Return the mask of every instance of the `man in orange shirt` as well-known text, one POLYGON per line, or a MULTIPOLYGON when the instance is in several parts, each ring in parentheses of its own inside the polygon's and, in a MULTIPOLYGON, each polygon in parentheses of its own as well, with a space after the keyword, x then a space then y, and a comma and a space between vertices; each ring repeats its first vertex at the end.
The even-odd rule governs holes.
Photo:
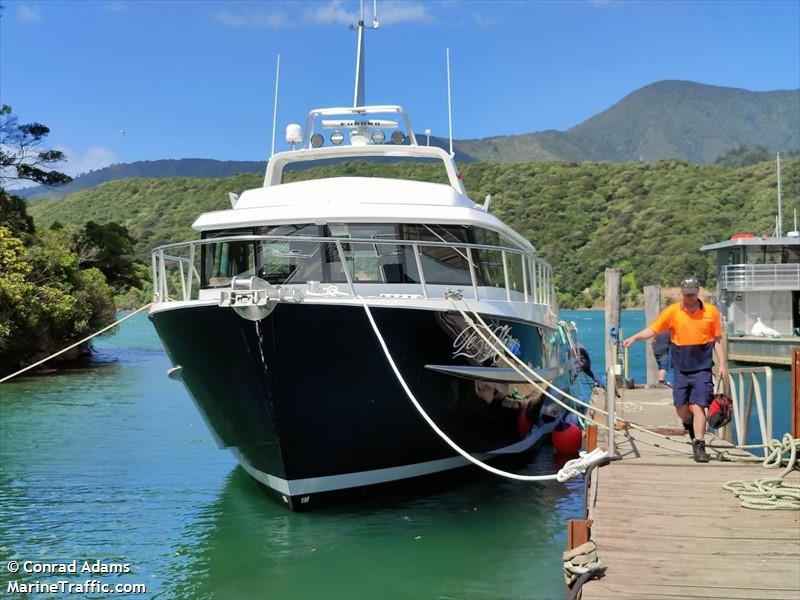
POLYGON ((724 378, 728 372, 722 341, 721 319, 716 307, 698 299, 699 283, 694 277, 681 281, 682 300, 665 308, 652 324, 624 341, 625 348, 640 340, 645 340, 665 331, 670 331, 671 355, 674 373, 673 390, 673 400, 676 410, 692 440, 694 460, 698 462, 708 462, 710 458, 705 449, 706 409, 710 404, 713 392, 712 371, 714 349, 717 353, 720 377, 724 378))

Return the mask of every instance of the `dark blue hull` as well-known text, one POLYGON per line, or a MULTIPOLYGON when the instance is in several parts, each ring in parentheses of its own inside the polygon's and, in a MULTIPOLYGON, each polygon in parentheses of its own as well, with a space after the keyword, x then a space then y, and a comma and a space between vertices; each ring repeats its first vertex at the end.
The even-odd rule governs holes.
MULTIPOLYGON (((395 378, 375 337, 362 307, 337 304, 279 304, 268 317, 256 322, 241 318, 232 309, 206 305, 193 305, 153 312, 151 318, 171 360, 221 447, 229 447, 249 474, 278 494, 290 508, 309 508, 318 495, 457 468, 466 464, 424 422, 395 378)), ((458 314, 427 310, 372 307, 373 315, 404 378, 426 411, 443 430, 464 449, 479 456, 494 452, 523 452, 533 447, 561 416, 561 411, 531 385, 457 376, 430 367, 505 367, 467 330, 458 314)), ((527 363, 546 372, 560 385, 568 384, 568 375, 561 367, 565 346, 553 344, 552 331, 524 322, 493 318, 488 321, 527 363)))

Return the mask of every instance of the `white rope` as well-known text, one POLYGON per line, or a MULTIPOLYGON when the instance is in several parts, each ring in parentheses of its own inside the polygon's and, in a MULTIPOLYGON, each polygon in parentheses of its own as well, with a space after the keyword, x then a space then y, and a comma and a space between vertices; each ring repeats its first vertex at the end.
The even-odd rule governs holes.
POLYGON ((418 402, 399 370, 372 315, 371 311, 367 303, 363 298, 359 297, 362 303, 368 319, 387 360, 401 386, 416 409, 434 432, 456 452, 473 464, 493 474, 520 481, 542 481, 555 480, 564 482, 586 471, 590 466, 598 464, 607 458, 607 453, 598 448, 589 453, 581 453, 580 458, 568 461, 557 474, 529 476, 516 474, 498 469, 474 457, 460 447, 440 429, 418 402))
MULTIPOLYGON (((762 466, 769 468, 780 468, 785 461, 787 465, 778 477, 758 479, 754 481, 736 480, 729 481, 724 484, 723 488, 732 492, 740 501, 742 507, 759 510, 800 510, 800 485, 785 481, 785 477, 798 466, 798 457, 800 453, 800 439, 793 439, 788 432, 781 441, 773 440, 769 442, 767 455, 762 462, 762 466), (788 452, 788 458, 783 457, 788 452)), ((728 457, 728 460, 739 460, 734 457, 728 457)))
MULTIPOLYGON (((609 412, 601 409, 563 391, 543 377, 513 353, 494 333, 477 312, 471 311, 482 327, 477 326, 471 318, 453 302, 454 306, 468 325, 498 354, 504 353, 519 365, 547 386, 556 389, 560 395, 579 405, 609 417, 609 412), (494 340, 490 340, 481 329, 487 330, 494 340)), ((563 402, 548 391, 514 365, 507 361, 508 364, 530 384, 567 410, 585 419, 603 429, 610 430, 608 425, 595 420, 563 402)), ((615 421, 626 423, 631 427, 675 443, 685 444, 665 435, 653 431, 635 422, 616 417, 615 421)))
POLYGON ((22 369, 0 379, 0 383, 4 382, 48 361, 57 356, 88 341, 93 338, 111 329, 119 324, 151 306, 152 302, 143 306, 115 322, 67 347, 45 358, 22 369))
POLYGON ((596 573, 605 569, 605 567, 598 557, 596 544, 592 539, 583 544, 563 553, 562 558, 566 586, 571 586, 578 580, 580 576, 586 573, 596 573))

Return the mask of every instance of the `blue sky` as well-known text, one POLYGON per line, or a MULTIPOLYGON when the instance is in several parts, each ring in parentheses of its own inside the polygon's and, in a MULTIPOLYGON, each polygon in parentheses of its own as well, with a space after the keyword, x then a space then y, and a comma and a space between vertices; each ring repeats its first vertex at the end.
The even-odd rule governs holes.
MULTIPOLYGON (((281 133, 288 122, 302 122, 309 108, 350 104, 352 96, 356 35, 346 27, 358 17, 358 2, 341 0, 294 2, 89 1, 73 2, 0 0, 0 102, 11 105, 22 122, 37 120, 51 127, 50 146, 65 150, 70 158, 64 170, 74 174, 115 162, 192 157, 244 160, 265 159, 270 150, 275 57, 282 54, 277 149, 284 149, 281 133)), ((408 1, 378 1, 379 30, 367 32, 367 102, 405 105, 418 132, 430 127, 436 135, 447 136, 445 47, 452 53, 454 135, 460 139, 568 128, 605 109, 639 87, 662 79, 680 79, 760 91, 800 88, 800 1, 768 2, 623 2, 600 0, 565 2, 408 1)))

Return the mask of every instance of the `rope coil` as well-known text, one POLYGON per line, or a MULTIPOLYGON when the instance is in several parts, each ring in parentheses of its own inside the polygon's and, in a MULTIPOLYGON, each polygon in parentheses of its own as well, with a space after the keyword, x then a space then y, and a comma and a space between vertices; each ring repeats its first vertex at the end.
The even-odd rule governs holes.
MULTIPOLYGON (((773 440, 769 441, 767 456, 761 461, 764 468, 781 468, 785 462, 786 466, 779 476, 774 478, 764 478, 753 481, 739 480, 730 480, 723 485, 724 489, 732 492, 740 501, 742 507, 758 510, 800 510, 800 484, 789 483, 785 479, 788 474, 798 467, 798 458, 800 454, 800 439, 792 439, 791 435, 786 433, 781 441, 773 440), (783 456, 788 453, 788 457, 783 456)), ((738 460, 729 455, 726 460, 738 460)))

